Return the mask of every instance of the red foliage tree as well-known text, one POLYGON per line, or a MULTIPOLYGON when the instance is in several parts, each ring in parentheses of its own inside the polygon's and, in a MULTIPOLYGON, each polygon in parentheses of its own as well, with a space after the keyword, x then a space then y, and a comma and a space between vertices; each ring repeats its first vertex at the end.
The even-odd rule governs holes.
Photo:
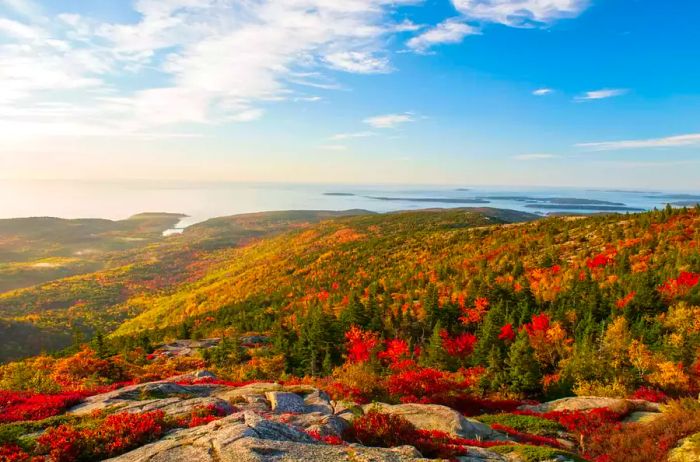
POLYGON ((345 335, 347 341, 346 345, 347 351, 347 360, 351 363, 359 363, 368 361, 379 345, 380 341, 377 333, 363 330, 353 325, 345 335))

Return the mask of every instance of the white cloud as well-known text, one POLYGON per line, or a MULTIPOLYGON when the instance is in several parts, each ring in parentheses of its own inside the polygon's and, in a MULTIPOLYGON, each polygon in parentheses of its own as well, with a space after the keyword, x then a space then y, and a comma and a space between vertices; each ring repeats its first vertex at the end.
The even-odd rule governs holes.
POLYGON ((365 74, 368 73, 386 73, 391 71, 391 67, 388 58, 384 57, 378 57, 370 53, 358 51, 345 51, 343 52, 333 53, 325 57, 325 60, 332 68, 348 72, 365 74))
POLYGON ((344 133, 339 133, 332 136, 331 139, 336 140, 343 140, 348 139, 359 138, 370 137, 376 135, 376 132, 366 131, 360 131, 362 132, 344 133))
POLYGON ((549 159, 558 158, 559 156, 553 154, 541 153, 535 153, 531 154, 525 154, 513 156, 514 159, 523 161, 527 161, 542 160, 549 159))
POLYGON ((585 101, 605 99, 620 96, 626 94, 630 90, 624 89, 601 89, 599 90, 589 91, 575 98, 576 101, 585 101))
POLYGON ((550 88, 540 88, 533 91, 532 94, 536 96, 545 96, 550 94, 554 92, 554 90, 550 88))
POLYGON ((424 52, 436 45, 441 44, 459 43, 466 35, 475 35, 480 33, 478 29, 463 22, 461 20, 452 18, 447 20, 411 39, 407 42, 407 46, 412 49, 419 52, 424 52))
POLYGON ((416 120, 411 113, 403 113, 401 114, 389 114, 370 117, 363 120, 363 122, 375 128, 380 129, 395 128, 400 125, 405 123, 412 122, 416 120))
POLYGON ((517 27, 530 26, 538 24, 548 24, 560 19, 576 17, 588 6, 589 0, 451 0, 458 11, 468 18, 481 21, 496 23, 517 27))
POLYGON ((638 149, 662 148, 671 147, 682 147, 687 146, 700 145, 700 133, 698 134, 690 134, 651 139, 629 140, 601 142, 583 143, 578 144, 575 146, 595 151, 606 151, 615 150, 638 149))
MULTIPOLYGON (((262 0, 240 1, 218 0, 136 0, 133 7, 139 18, 132 22, 108 23, 74 14, 60 14, 50 18, 43 17, 29 0, 0 0, 24 19, 18 21, 0 20, 0 34, 11 38, 0 45, 0 100, 23 108, 39 102, 72 100, 91 108, 89 121, 76 118, 73 122, 113 127, 118 134, 128 130, 144 130, 166 124, 250 121, 261 117, 260 103, 274 101, 317 101, 321 97, 298 95, 295 84, 324 89, 341 88, 330 77, 329 69, 355 73, 391 72, 388 38, 395 33, 415 30, 419 27, 408 21, 396 24, 389 16, 397 5, 415 3, 419 0, 262 0), (141 88, 127 90, 111 84, 124 76, 140 84, 141 88), (121 98, 119 105, 97 100, 106 94, 121 98)), ((47 127, 42 121, 27 120, 28 126, 47 127)), ((7 121, 0 118, 0 128, 7 121)))

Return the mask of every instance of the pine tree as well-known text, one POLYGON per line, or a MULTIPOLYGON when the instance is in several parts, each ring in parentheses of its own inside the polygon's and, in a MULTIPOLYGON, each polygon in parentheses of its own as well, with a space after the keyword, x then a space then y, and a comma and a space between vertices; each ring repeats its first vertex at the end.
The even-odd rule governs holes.
POLYGON ((353 292, 349 298, 348 305, 346 308, 341 314, 339 319, 344 329, 346 330, 350 328, 350 326, 355 325, 364 329, 367 327, 369 320, 367 312, 364 306, 356 293, 353 292))
POLYGON ((443 342, 440 333, 442 329, 439 322, 434 326, 433 331, 428 343, 421 354, 420 361, 423 366, 443 368, 446 366, 447 355, 443 347, 443 342))
POLYGON ((426 321, 429 328, 433 328, 439 321, 439 301, 437 288, 434 283, 430 283, 423 298, 422 303, 426 316, 426 321))
POLYGON ((517 392, 528 394, 535 393, 541 388, 541 373, 540 368, 535 356, 535 353, 529 342, 528 334, 524 331, 521 331, 512 345, 510 349, 506 363, 508 376, 508 382, 511 390, 517 392))

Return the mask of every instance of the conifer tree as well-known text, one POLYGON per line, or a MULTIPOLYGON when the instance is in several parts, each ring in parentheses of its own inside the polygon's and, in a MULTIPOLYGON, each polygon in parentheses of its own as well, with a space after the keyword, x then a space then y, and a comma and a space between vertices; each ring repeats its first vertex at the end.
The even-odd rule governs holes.
POLYGON ((530 344, 528 336, 525 331, 521 331, 516 338, 510 349, 507 361, 506 360, 509 386, 512 391, 528 394, 536 393, 541 388, 541 371, 533 349, 530 344))

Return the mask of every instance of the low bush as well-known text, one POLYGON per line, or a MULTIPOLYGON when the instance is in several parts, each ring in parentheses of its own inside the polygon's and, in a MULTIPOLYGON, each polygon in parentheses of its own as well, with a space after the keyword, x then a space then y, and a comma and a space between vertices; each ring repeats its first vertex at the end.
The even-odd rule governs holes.
POLYGON ((466 455, 468 451, 467 446, 489 447, 504 444, 500 442, 486 442, 478 440, 471 440, 454 437, 445 432, 434 430, 419 430, 403 417, 384 413, 375 410, 371 410, 364 415, 355 419, 344 435, 347 441, 357 442, 366 446, 383 447, 393 447, 405 445, 412 445, 425 457, 450 459, 462 455, 466 455))
POLYGON ((684 399, 669 403, 665 408, 661 417, 649 422, 624 425, 616 431, 608 433, 603 437, 591 440, 585 453, 595 461, 616 462, 656 462, 665 460, 667 452, 675 447, 681 439, 700 432, 700 402, 693 399, 684 399))

